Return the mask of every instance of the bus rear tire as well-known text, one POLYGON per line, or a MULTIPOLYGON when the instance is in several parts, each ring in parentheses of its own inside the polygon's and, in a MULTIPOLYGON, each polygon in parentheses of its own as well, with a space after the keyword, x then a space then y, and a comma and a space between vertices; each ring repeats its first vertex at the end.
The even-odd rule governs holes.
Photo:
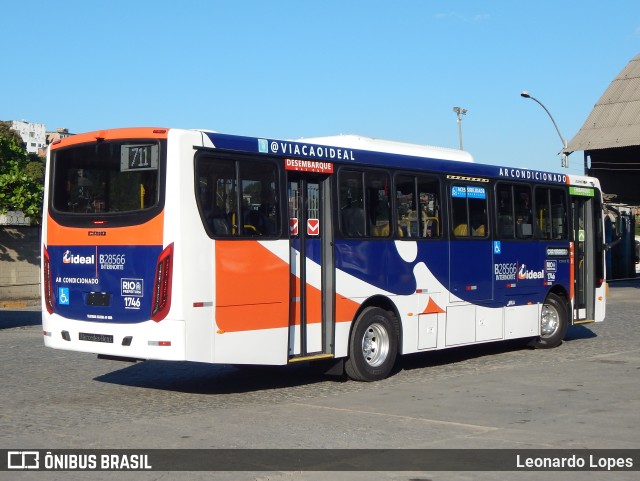
POLYGON ((380 308, 374 307, 368 307, 357 318, 352 329, 349 342, 349 356, 345 363, 345 372, 352 380, 369 382, 383 379, 387 377, 394 366, 398 350, 398 334, 393 314, 380 308))
POLYGON ((540 336, 534 339, 530 344, 535 348, 541 349, 554 348, 560 345, 568 330, 568 309, 566 301, 554 293, 549 293, 542 307, 540 319, 540 336))

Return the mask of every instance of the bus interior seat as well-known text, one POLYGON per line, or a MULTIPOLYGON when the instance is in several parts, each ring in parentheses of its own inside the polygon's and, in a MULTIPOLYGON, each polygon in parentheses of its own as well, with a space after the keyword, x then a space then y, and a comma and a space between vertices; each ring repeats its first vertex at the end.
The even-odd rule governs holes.
POLYGON ((460 224, 454 228, 454 235, 457 237, 465 237, 469 235, 468 232, 468 227, 466 223, 462 223, 464 224, 460 224))
POLYGON ((472 236, 477 237, 484 237, 486 234, 486 229, 484 224, 480 224, 477 228, 473 229, 472 227, 472 236))

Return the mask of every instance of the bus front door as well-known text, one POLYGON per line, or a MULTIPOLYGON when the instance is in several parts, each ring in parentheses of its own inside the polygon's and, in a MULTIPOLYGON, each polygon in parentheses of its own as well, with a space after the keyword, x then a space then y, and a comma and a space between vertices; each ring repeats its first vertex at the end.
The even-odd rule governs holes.
POLYGON ((571 199, 573 218, 574 260, 574 294, 575 298, 574 307, 574 322, 586 322, 594 320, 595 312, 595 275, 596 239, 599 231, 594 220, 595 211, 594 204, 593 189, 576 189, 571 192, 580 192, 580 195, 572 195, 571 199))
POLYGON ((289 171, 287 184, 288 198, 291 279, 290 287, 289 346, 290 362, 312 358, 331 357, 333 352, 334 332, 333 324, 334 298, 333 270, 334 266, 333 239, 331 212, 330 178, 326 175, 289 171))

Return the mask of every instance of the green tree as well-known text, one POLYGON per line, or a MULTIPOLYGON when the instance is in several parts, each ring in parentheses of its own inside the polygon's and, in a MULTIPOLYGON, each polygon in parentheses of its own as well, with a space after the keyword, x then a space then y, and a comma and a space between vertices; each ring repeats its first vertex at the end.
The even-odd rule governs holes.
POLYGON ((10 210, 22 211, 34 223, 39 223, 41 219, 43 192, 43 176, 44 166, 41 162, 30 160, 23 141, 18 133, 12 130, 9 122, 0 122, 0 213, 5 213, 10 210))

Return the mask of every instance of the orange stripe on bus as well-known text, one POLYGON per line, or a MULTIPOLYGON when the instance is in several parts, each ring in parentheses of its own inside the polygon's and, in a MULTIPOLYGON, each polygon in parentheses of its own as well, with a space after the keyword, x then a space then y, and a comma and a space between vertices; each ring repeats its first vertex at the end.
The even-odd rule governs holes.
POLYGON ((243 241, 235 240, 223 241, 219 240, 215 242, 216 274, 216 306, 215 311, 217 328, 225 332, 230 332, 287 327, 289 323, 289 297, 290 293, 289 276, 289 265, 256 241, 243 241))
POLYGON ((51 146, 52 151, 53 150, 79 144, 96 142, 97 139, 108 140, 131 139, 167 139, 169 129, 156 127, 137 127, 135 128, 129 128, 111 129, 73 135, 62 139, 51 146))
POLYGON ((109 246, 122 245, 163 245, 164 212, 143 224, 123 227, 108 227, 103 225, 92 227, 68 227, 60 225, 49 215, 47 219, 47 245, 66 246, 76 246, 99 245, 109 246), (105 235, 95 235, 99 232, 105 235))
POLYGON ((360 306, 360 304, 350 299, 338 294, 337 293, 335 297, 336 303, 336 322, 352 322, 360 306))
MULTIPOLYGON (((299 325, 300 321, 299 311, 300 279, 291 273, 289 264, 278 257, 256 241, 219 240, 215 242, 216 272, 216 304, 215 313, 218 330, 224 332, 233 332, 287 327, 291 325, 299 325)), ((308 283, 306 289, 307 313, 307 324, 321 323, 321 291, 308 283)), ((359 307, 359 303, 336 294, 336 322, 348 322, 352 321, 359 307)))

